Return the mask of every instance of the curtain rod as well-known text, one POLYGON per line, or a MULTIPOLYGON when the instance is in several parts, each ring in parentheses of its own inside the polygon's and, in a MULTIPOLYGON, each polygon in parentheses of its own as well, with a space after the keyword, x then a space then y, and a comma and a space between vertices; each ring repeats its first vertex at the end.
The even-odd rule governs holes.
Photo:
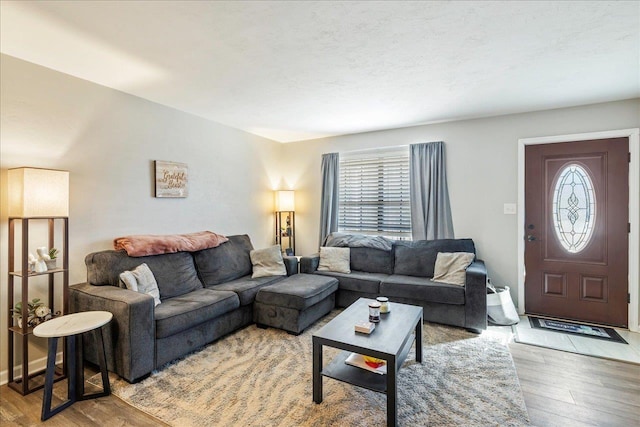
POLYGON ((340 154, 349 154, 362 153, 376 151, 397 150, 405 148, 409 148, 409 144, 405 145, 391 146, 382 147, 378 147, 363 149, 347 151, 341 151, 340 154))

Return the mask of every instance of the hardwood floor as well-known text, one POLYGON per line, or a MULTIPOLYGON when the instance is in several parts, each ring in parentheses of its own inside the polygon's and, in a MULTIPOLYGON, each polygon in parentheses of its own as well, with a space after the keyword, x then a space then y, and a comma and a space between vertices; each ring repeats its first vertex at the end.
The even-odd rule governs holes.
POLYGON ((518 343, 509 344, 532 425, 539 426, 640 426, 640 365, 586 356, 518 343))
MULTIPOLYGON (((23 396, 4 385, 0 387, 0 423, 1 427, 16 426, 50 426, 57 427, 86 426, 107 426, 111 427, 128 426, 139 426, 143 427, 162 426, 166 424, 132 407, 113 395, 84 401, 77 402, 44 422, 40 421, 43 394, 42 390, 23 396)), ((53 406, 61 402, 55 396, 66 396, 66 381, 60 381, 54 385, 54 397, 53 406)), ((91 369, 86 369, 84 375, 88 378, 96 372, 91 369)), ((97 390, 87 383, 87 392, 97 390)))
MULTIPOLYGON (((541 427, 552 426, 640 426, 640 365, 601 359, 516 343, 509 343, 532 425, 541 427)), ((5 426, 99 426, 106 425, 110 427, 125 426, 159 426, 163 423, 130 406, 113 396, 78 402, 44 423, 39 422, 43 393, 39 391, 23 397, 5 385, 0 388, 0 425, 5 426)), ((64 393, 65 382, 59 382, 55 387, 64 393)))

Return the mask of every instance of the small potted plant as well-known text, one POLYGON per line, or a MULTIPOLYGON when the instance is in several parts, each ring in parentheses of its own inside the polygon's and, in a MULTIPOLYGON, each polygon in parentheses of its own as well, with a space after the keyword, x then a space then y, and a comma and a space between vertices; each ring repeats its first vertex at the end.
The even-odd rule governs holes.
MULTIPOLYGON (((27 303, 27 326, 30 327, 35 326, 41 322, 50 319, 46 319, 47 315, 51 318, 50 314, 51 310, 42 303, 38 297, 27 303), (43 320, 40 320, 41 314, 42 316, 43 320)), ((13 316, 17 321, 19 327, 22 328, 23 319, 22 316, 22 301, 16 303, 14 308, 10 310, 13 312, 13 316)))
POLYGON ((51 248, 48 253, 50 259, 45 261, 47 268, 47 270, 52 270, 56 268, 57 256, 59 251, 55 248, 51 248))

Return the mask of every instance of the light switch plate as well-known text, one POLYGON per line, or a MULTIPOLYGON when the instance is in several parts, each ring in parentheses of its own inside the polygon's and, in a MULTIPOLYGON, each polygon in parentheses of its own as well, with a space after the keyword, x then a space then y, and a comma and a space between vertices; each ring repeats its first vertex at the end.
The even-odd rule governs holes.
POLYGON ((517 205, 514 203, 505 203, 503 209, 504 214, 511 215, 513 215, 517 213, 517 205))

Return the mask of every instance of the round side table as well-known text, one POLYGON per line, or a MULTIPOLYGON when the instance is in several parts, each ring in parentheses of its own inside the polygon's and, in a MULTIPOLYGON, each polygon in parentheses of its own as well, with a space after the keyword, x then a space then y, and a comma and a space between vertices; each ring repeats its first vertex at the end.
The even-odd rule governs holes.
POLYGON ((104 311, 88 311, 61 316, 45 322, 35 327, 33 331, 34 336, 48 338, 48 350, 47 363, 41 420, 44 421, 71 405, 77 401, 110 395, 110 391, 102 331, 101 327, 110 322, 112 318, 112 313, 104 311), (82 343, 77 345, 76 338, 89 331, 93 331, 97 343, 97 347, 102 349, 98 355, 104 391, 86 395, 84 393, 84 371, 82 343), (66 336, 66 352, 68 359, 68 399, 55 408, 51 408, 55 366, 58 339, 66 336))

